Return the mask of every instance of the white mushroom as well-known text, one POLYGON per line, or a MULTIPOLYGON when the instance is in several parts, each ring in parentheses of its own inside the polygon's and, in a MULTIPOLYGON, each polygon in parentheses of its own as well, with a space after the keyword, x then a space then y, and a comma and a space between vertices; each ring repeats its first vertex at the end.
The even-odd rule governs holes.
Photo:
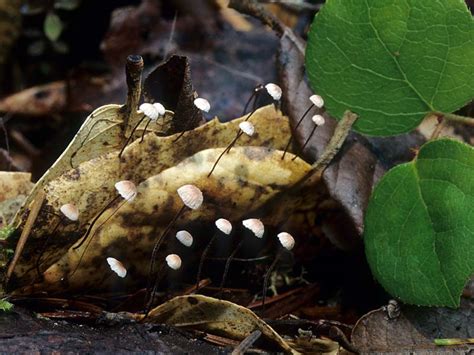
POLYGON ((115 187, 117 191, 123 198, 129 202, 133 201, 137 195, 137 189, 134 183, 128 180, 122 180, 124 181, 120 181, 115 184, 115 187))
POLYGON ((242 222, 245 228, 246 228, 253 232, 256 237, 258 238, 262 238, 264 234, 264 225, 261 221, 260 219, 256 219, 252 218, 253 219, 247 219, 243 221, 242 222))
POLYGON ((178 194, 184 204, 188 207, 194 210, 199 208, 203 202, 203 195, 200 189, 194 185, 188 184, 189 185, 184 185, 177 189, 178 194))
POLYGON ((153 104, 148 103, 144 103, 140 105, 139 110, 147 117, 151 120, 153 120, 153 121, 157 119, 159 115, 159 113, 157 109, 153 104))
POLYGON ((185 230, 181 230, 176 233, 176 237, 178 241, 182 243, 184 246, 189 247, 193 244, 193 238, 191 234, 187 231, 185 230))
POLYGON ((160 103, 156 102, 157 103, 153 103, 153 106, 156 110, 157 111, 159 116, 164 116, 166 111, 164 106, 160 103))
POLYGON ((290 250, 294 248, 295 242, 294 238, 288 233, 286 232, 282 232, 277 235, 277 236, 281 244, 285 249, 290 250))
POLYGON ((60 210, 63 214, 66 217, 70 220, 73 221, 77 221, 79 217, 79 211, 77 207, 74 204, 69 203, 62 205, 60 208, 60 210))
POLYGON ((321 126, 325 124, 325 120, 323 116, 321 115, 316 115, 312 116, 312 118, 313 123, 317 126, 321 126))
POLYGON ((269 83, 265 85, 265 88, 270 96, 274 99, 272 100, 278 101, 281 99, 282 93, 282 89, 277 85, 273 83, 269 83))
POLYGON ((126 276, 127 272, 126 268, 125 268, 121 262, 116 259, 112 257, 107 257, 107 262, 109 265, 112 271, 114 271, 119 277, 123 278, 126 276))
POLYGON ((323 108, 324 106, 324 102, 323 98, 319 95, 315 95, 317 94, 310 96, 310 98, 309 98, 313 105, 319 108, 323 108))
POLYGON ((246 135, 251 136, 254 134, 255 130, 254 126, 251 122, 247 121, 242 121, 244 122, 239 123, 239 127, 246 135))
POLYGON ((227 235, 231 235, 230 234, 232 231, 232 226, 231 222, 226 219, 222 218, 220 218, 215 221, 215 223, 216 227, 222 232, 227 235))
POLYGON ((205 112, 209 112, 210 108, 210 104, 206 99, 202 98, 196 98, 194 101, 194 105, 200 110, 205 112))
POLYGON ((168 254, 170 255, 166 256, 166 262, 169 267, 174 270, 178 270, 181 266, 182 262, 180 257, 176 254, 168 254))

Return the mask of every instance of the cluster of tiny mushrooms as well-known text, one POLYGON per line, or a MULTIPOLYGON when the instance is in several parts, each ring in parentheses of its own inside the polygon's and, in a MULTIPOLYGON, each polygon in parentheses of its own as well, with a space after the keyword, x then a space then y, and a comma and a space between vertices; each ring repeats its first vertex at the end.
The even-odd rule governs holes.
MULTIPOLYGON (((144 313, 148 314, 153 303, 156 289, 163 273, 163 269, 154 271, 158 251, 166 236, 172 229, 176 221, 187 208, 194 210, 199 209, 204 201, 204 197, 200 189, 196 185, 187 184, 178 188, 177 193, 183 205, 164 230, 154 246, 151 257, 146 298, 146 309, 144 313)), ((235 137, 219 156, 208 175, 210 177, 224 154, 228 153, 240 137, 245 134, 251 137, 255 132, 255 126, 248 121, 257 109, 257 99, 262 92, 266 92, 274 101, 275 105, 279 105, 282 94, 281 88, 273 82, 256 87, 246 104, 243 113, 247 112, 248 107, 253 99, 253 109, 239 125, 239 130, 235 137)), ((125 180, 115 183, 117 194, 112 201, 103 208, 90 223, 85 234, 72 249, 76 250, 87 241, 85 248, 72 274, 78 269, 94 234, 90 235, 94 225, 105 210, 110 207, 121 197, 123 200, 114 211, 96 230, 104 224, 126 203, 132 203, 137 195, 137 188, 132 181, 125 180)), ((133 129, 119 153, 120 157, 133 136, 135 131, 144 120, 148 119, 142 134, 140 142, 142 142, 149 124, 164 116, 167 111, 161 103, 142 103, 139 108, 139 113, 143 115, 133 129)), ((292 235, 287 232, 280 232, 277 236, 280 244, 280 248, 264 276, 264 281, 262 297, 262 305, 264 305, 268 281, 272 271, 283 252, 290 252, 296 243, 292 235)), ((215 219, 216 232, 210 240, 201 255, 196 280, 196 292, 199 284, 203 263, 215 239, 221 236, 230 236, 233 229, 232 223, 224 218, 215 219)), ((67 203, 60 207, 61 216, 51 235, 67 220, 76 223, 79 219, 79 210, 73 203, 67 203)), ((265 230, 264 225, 260 219, 250 218, 241 222, 244 227, 253 233, 256 238, 263 238, 265 230)), ((112 271, 122 278, 126 278, 127 270, 123 263, 110 255, 106 260, 112 271)), ((321 109, 325 106, 321 96, 313 95, 309 99, 311 103, 294 128, 298 128, 303 120, 314 107, 321 109)), ((193 243, 193 236, 187 230, 179 230, 175 235, 176 239, 186 247, 191 247, 193 243)), ((219 289, 222 290, 231 262, 243 243, 243 238, 237 245, 227 259, 219 289)), ((170 254, 165 257, 166 265, 173 270, 181 269, 182 259, 178 254, 170 254)), ((315 126, 301 148, 305 147, 317 128, 325 123, 323 116, 317 114, 311 117, 315 126)), ((194 105, 200 110, 207 113, 211 109, 210 104, 206 99, 198 97, 194 101, 194 105)), ((36 262, 37 273, 40 274, 40 263, 41 257, 45 250, 48 240, 46 240, 36 262)), ((283 160, 292 142, 291 136, 280 159, 283 160)))

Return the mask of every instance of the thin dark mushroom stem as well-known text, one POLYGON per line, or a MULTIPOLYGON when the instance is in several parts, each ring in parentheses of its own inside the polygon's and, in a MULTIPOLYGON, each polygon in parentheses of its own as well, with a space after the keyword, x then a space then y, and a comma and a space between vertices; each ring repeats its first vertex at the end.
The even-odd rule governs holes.
POLYGON ((219 290, 218 294, 221 294, 224 287, 226 278, 231 264, 234 259, 235 256, 243 245, 244 239, 243 239, 239 241, 239 242, 226 261, 223 274, 219 288, 219 290))
POLYGON ((152 121, 150 118, 146 124, 141 137, 140 143, 142 143, 144 139, 147 129, 149 125, 152 121))
MULTIPOLYGON (((311 138, 316 130, 318 126, 316 125, 315 124, 310 134, 306 140, 301 148, 301 151, 303 151, 309 142, 311 138)), ((297 155, 295 155, 292 159, 293 162, 297 157, 297 155)))
POLYGON ((224 155, 229 152, 232 147, 234 146, 237 141, 237 140, 245 133, 241 130, 240 129, 236 136, 233 140, 228 146, 227 148, 223 150, 217 159, 207 177, 210 177, 217 166, 219 162, 224 155))
MULTIPOLYGON (((253 98, 254 101, 253 104, 253 110, 255 110, 257 100, 262 89, 263 91, 264 87, 261 83, 254 88, 254 89, 251 95, 245 105, 242 113, 242 117, 246 113, 250 104, 253 98)), ((248 119, 249 118, 245 119, 248 120, 248 119)))
POLYGON ((94 225, 100 217, 104 212, 106 210, 115 203, 120 196, 121 195, 117 195, 100 211, 92 221, 89 226, 85 234, 82 238, 78 245, 74 246, 73 249, 75 250, 79 248, 83 245, 90 233, 94 225))
MULTIPOLYGON (((111 213, 111 215, 106 218, 106 220, 101 223, 96 229, 87 242, 76 266, 70 276, 71 277, 74 275, 79 268, 84 257, 93 239, 97 230, 98 230, 110 220, 120 209, 124 204, 128 202, 126 199, 111 213)), ((73 248, 74 250, 78 249, 81 245, 83 245, 87 237, 81 241, 80 245, 77 246, 73 248)), ((113 199, 116 200, 119 196, 113 199)), ((99 214, 99 217, 103 212, 99 214)))
POLYGON ((156 294, 157 288, 163 274, 164 266, 164 262, 156 274, 153 280, 153 286, 151 290, 149 299, 147 295, 145 299, 146 304, 144 312, 145 318, 147 317, 153 305, 156 294))
POLYGON ((135 131, 138 127, 144 120, 148 116, 144 115, 143 116, 133 128, 130 134, 118 155, 119 159, 121 158, 123 152, 127 146, 130 141, 133 137, 135 131))
POLYGON ((187 131, 185 130, 181 132, 180 132, 178 136, 174 141, 173 139, 173 143, 179 140, 187 131))
POLYGON ((198 288, 202 271, 203 266, 207 255, 215 240, 219 234, 220 233, 215 233, 208 243, 206 247, 201 255, 200 261, 199 263, 198 270, 196 278, 196 293, 198 290, 198 288))
POLYGON ((262 313, 265 309, 266 294, 268 287, 268 282, 270 277, 273 270, 283 253, 286 249, 280 247, 276 255, 274 260, 270 266, 265 274, 264 279, 263 287, 262 300, 262 313))
MULTIPOLYGON (((303 120, 315 105, 313 104, 312 103, 304 113, 297 123, 293 130, 296 131, 297 129, 301 124, 303 120)), ((285 148, 281 159, 284 160, 286 154, 293 140, 293 135, 291 135, 285 148)))
POLYGON ((150 263, 148 274, 148 280, 146 293, 145 300, 149 300, 152 297, 154 297, 152 289, 153 284, 153 278, 156 259, 157 254, 160 247, 163 243, 167 234, 168 234, 171 229, 176 221, 182 214, 186 208, 186 205, 183 205, 178 212, 169 223, 158 239, 153 248, 150 263))
POLYGON ((58 228, 62 223, 65 219, 65 217, 59 215, 59 219, 57 223, 50 234, 49 233, 47 237, 43 244, 38 256, 35 266, 37 271, 37 274, 38 278, 41 278, 41 274, 40 267, 41 259, 46 250, 47 245, 51 236, 54 235, 58 228))

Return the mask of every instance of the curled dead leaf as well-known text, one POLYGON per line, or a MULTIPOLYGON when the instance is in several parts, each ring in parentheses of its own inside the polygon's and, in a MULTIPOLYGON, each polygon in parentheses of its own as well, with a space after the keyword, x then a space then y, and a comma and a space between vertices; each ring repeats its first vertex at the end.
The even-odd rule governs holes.
POLYGON ((201 111, 194 105, 194 90, 191 81, 190 65, 187 57, 181 56, 173 56, 165 62, 157 66, 148 76, 144 82, 144 93, 147 101, 153 102, 157 101, 163 104, 169 110, 171 110, 175 112, 173 119, 170 123, 170 133, 175 133, 193 129, 201 123, 203 119, 201 111))
MULTIPOLYGON (((138 193, 133 203, 122 204, 118 202, 103 213, 94 225, 88 241, 75 250, 73 246, 65 253, 64 245, 53 255, 64 254, 59 261, 48 268, 44 273, 44 282, 34 285, 34 289, 59 291, 76 290, 91 286, 98 290, 108 288, 113 280, 107 278, 107 266, 104 262, 104 255, 112 255, 128 265, 129 275, 124 286, 135 287, 146 280, 153 244, 183 205, 176 191, 180 187, 187 184, 195 184, 204 194, 204 203, 199 209, 185 211, 179 221, 179 229, 186 228, 193 224, 214 226, 215 215, 226 215, 233 221, 238 221, 254 211, 262 208, 276 196, 283 193, 311 172, 312 167, 300 159, 292 160, 281 160, 282 151, 259 147, 236 147, 222 157, 221 162, 212 175, 207 177, 211 167, 224 148, 203 150, 186 159, 177 165, 147 179, 138 185, 138 193)), ((287 214, 302 204, 300 194, 285 197, 285 209, 281 208, 281 204, 267 207, 263 222, 270 225, 275 225, 287 219, 287 214)), ((28 253, 24 252, 24 261, 15 268, 18 286, 28 284, 36 277, 30 260, 34 260, 34 249, 28 253)), ((167 253, 166 245, 174 239, 173 234, 168 234, 158 255, 161 265, 167 253)), ((195 235, 201 242, 210 239, 210 235, 195 235)), ((51 261, 51 249, 42 258, 51 261)), ((52 239, 67 239, 68 236, 56 235, 52 239)), ((30 292, 32 288, 28 287, 21 292, 30 292)))
MULTIPOLYGON (((137 184, 154 175, 177 164, 184 159, 201 150, 211 147, 225 146, 231 141, 238 129, 238 125, 244 118, 240 118, 227 123, 221 123, 216 119, 187 133, 177 141, 177 135, 166 137, 158 137, 153 134, 147 134, 142 144, 138 140, 126 148, 120 161, 117 156, 117 150, 81 164, 76 168, 68 171, 61 176, 51 181, 45 188, 47 193, 46 204, 33 230, 31 247, 26 248, 15 272, 20 278, 31 266, 31 260, 50 232, 50 226, 56 223, 56 217, 47 211, 58 211, 63 204, 73 202, 78 208, 81 214, 80 225, 66 226, 57 230, 54 237, 49 240, 48 249, 42 259, 45 265, 49 265, 56 261, 84 232, 90 220, 110 202, 116 194, 114 184, 120 180, 131 180, 137 184)), ((246 145, 250 144, 261 145, 281 150, 289 136, 289 127, 287 119, 271 105, 258 110, 250 120, 258 128, 258 133, 253 137, 242 137, 236 145, 246 145)))
MULTIPOLYGON (((457 309, 408 306, 402 306, 401 311, 397 317, 391 318, 388 312, 383 308, 369 312, 358 321, 353 330, 351 338, 354 346, 362 353, 381 353, 392 352, 395 348, 397 352, 425 352, 440 353, 442 348, 434 344, 434 339, 445 338, 457 338, 466 339, 474 337, 473 331, 474 317, 472 300, 463 300, 461 308, 457 309)), ((467 344, 448 347, 450 353, 468 353, 474 349, 474 345, 467 344)))
POLYGON ((230 302, 201 295, 184 296, 176 297, 152 310, 146 319, 140 318, 152 323, 162 323, 188 329, 195 329, 237 340, 243 340, 255 330, 260 330, 267 346, 271 351, 283 351, 290 354, 300 354, 295 350, 276 332, 267 324, 251 311, 246 308, 230 302))

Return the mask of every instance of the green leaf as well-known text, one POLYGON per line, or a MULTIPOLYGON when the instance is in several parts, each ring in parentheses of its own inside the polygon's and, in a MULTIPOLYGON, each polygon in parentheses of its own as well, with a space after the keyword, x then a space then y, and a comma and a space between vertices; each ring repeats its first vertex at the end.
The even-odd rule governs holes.
POLYGON ((416 159, 412 162, 395 167, 384 176, 374 190, 366 212, 364 239, 367 259, 375 277, 389 293, 407 303, 430 306, 459 306, 459 299, 466 281, 474 270, 474 148, 454 140, 444 139, 427 143, 420 150, 416 159))
POLYGON ((54 42, 55 41, 59 38, 63 30, 63 24, 61 20, 57 14, 53 12, 49 12, 46 16, 44 24, 44 32, 46 36, 49 40, 54 42))
POLYGON ((324 98, 328 112, 339 119, 348 108, 360 116, 354 128, 361 133, 373 135, 391 135, 406 132, 416 127, 427 114, 434 111, 449 113, 459 109, 474 97, 474 24, 472 17, 463 0, 328 0, 312 24, 306 54, 306 65, 312 89, 324 98))
POLYGON ((4 299, 0 299, 0 311, 7 312, 11 311, 13 308, 13 304, 12 304, 4 299))

